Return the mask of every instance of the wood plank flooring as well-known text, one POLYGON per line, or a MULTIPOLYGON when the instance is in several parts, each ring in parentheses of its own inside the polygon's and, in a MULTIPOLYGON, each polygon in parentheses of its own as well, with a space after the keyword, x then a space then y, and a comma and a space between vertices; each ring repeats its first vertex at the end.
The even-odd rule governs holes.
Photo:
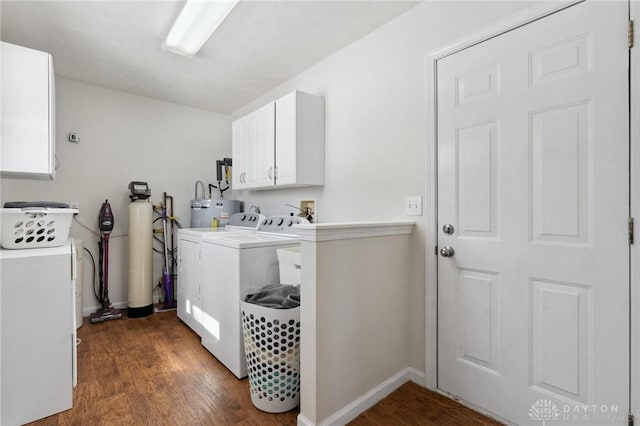
MULTIPOLYGON (((176 317, 173 312, 157 313, 146 319, 123 319, 92 325, 86 322, 78 331, 78 336, 82 341, 78 348, 78 385, 74 392, 74 406, 71 410, 31 423, 38 426, 73 425, 296 425, 298 410, 280 414, 269 414, 256 409, 250 401, 248 380, 239 380, 201 346, 199 337, 176 317)), ((351 425, 495 425, 499 424, 447 398, 430 392, 415 384, 408 383, 353 421, 351 425)))
POLYGON ((428 390, 412 382, 407 382, 387 397, 362 414, 349 424, 353 426, 363 426, 367 425, 380 426, 411 426, 415 425, 426 426, 497 426, 502 424, 454 401, 444 396, 428 390))

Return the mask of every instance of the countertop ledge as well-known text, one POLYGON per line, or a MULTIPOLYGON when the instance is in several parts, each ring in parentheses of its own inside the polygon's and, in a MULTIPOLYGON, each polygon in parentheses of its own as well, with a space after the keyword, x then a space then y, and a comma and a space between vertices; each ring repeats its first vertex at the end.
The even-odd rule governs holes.
POLYGON ((294 226, 301 241, 313 241, 311 242, 362 238, 379 237, 411 234, 415 223, 411 221, 378 221, 374 222, 355 222, 333 223, 305 224, 294 226))

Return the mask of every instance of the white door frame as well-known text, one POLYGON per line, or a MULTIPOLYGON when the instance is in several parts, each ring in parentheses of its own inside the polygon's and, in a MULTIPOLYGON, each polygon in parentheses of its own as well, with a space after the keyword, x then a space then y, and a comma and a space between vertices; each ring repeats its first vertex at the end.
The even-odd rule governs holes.
MULTIPOLYGON (((427 208, 425 210, 425 286, 425 386, 432 390, 437 390, 438 319, 437 304, 437 257, 434 251, 437 244, 437 116, 437 81, 436 68, 438 60, 474 45, 492 38, 583 1, 584 0, 573 0, 560 2, 542 2, 470 34, 448 46, 429 53, 425 56, 426 74, 426 108, 427 136, 425 176, 425 194, 427 208)), ((640 274, 640 228, 636 238, 636 244, 631 246, 631 302, 630 355, 631 368, 630 411, 635 414, 640 408, 640 286, 637 281, 640 274)), ((631 65, 635 72, 631 78, 631 128, 630 213, 640 225, 640 71, 640 49, 637 45, 631 52, 631 65)), ((640 0, 631 0, 630 16, 636 23, 636 35, 640 30, 640 0)))
MULTIPOLYGON (((635 34, 634 46, 631 50, 631 69, 635 71, 631 74, 630 88, 631 92, 630 105, 631 110, 630 121, 631 130, 630 135, 630 163, 631 167, 630 174, 630 215, 640 222, 640 50, 638 46, 640 39, 637 34, 638 25, 640 25, 640 0, 630 0, 630 19, 635 22, 636 29, 635 34)), ((631 307, 630 311, 631 321, 631 353, 630 360, 631 364, 630 379, 630 407, 631 413, 636 414, 640 412, 640 286, 640 241, 637 237, 635 244, 631 246, 630 270, 631 278, 631 307)), ((640 230, 636 224, 636 231, 640 230)))

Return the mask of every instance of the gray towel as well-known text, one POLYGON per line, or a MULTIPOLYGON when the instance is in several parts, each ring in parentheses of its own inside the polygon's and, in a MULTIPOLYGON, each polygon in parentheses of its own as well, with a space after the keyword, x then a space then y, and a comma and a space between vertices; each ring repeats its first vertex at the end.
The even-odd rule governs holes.
POLYGON ((255 304, 265 307, 277 309, 289 309, 299 307, 300 303, 300 287, 298 286, 279 284, 272 284, 263 287, 255 293, 251 293, 246 296, 244 302, 255 304))

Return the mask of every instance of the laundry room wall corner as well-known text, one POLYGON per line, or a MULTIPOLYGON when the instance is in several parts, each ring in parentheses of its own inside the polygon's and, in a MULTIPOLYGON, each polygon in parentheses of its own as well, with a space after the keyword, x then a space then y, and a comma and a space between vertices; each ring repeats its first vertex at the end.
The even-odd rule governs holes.
MULTIPOLYGON (((55 181, 41 181, 22 179, 1 179, 1 202, 20 200, 49 200, 79 203, 80 213, 72 227, 71 236, 84 239, 86 247, 92 251, 97 262, 97 236, 83 226, 97 233, 97 219, 102 201, 108 199, 113 208, 115 223, 110 246, 110 298, 116 307, 126 307, 128 290, 127 275, 129 181, 148 181, 151 191, 151 200, 156 204, 161 201, 163 190, 175 197, 175 212, 181 224, 189 226, 189 201, 193 195, 193 183, 197 180, 215 181, 215 160, 231 154, 230 118, 226 115, 157 100, 63 78, 57 76, 56 80, 57 128, 57 154, 60 164, 55 181), (69 132, 76 132, 80 138, 80 144, 67 142, 69 132)), ((91 265, 85 265, 84 274, 83 310, 85 317, 98 307, 92 288, 91 265)), ((161 258, 154 255, 154 278, 160 277, 161 258)))

